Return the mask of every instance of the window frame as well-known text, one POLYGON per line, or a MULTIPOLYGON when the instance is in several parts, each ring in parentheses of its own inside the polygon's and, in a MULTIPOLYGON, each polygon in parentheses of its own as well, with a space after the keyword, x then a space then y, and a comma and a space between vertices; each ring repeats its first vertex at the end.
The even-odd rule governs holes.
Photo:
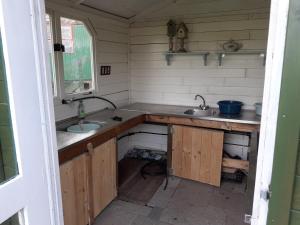
MULTIPOLYGON (((59 72, 59 67, 58 62, 59 62, 57 58, 58 56, 57 52, 54 51, 54 48, 53 51, 53 59, 55 75, 56 93, 56 95, 53 95, 54 102, 55 104, 59 102, 59 100, 61 97, 60 79, 58 78, 60 77, 59 72)), ((51 21, 51 25, 52 37, 53 44, 58 42, 54 31, 56 26, 55 16, 55 12, 53 10, 47 9, 45 13, 49 15, 51 21)), ((51 67, 53 66, 51 65, 50 65, 51 67)), ((50 78, 53 79, 53 78, 54 77, 50 78)))
POLYGON ((92 61, 91 59, 92 67, 92 90, 90 91, 78 93, 70 94, 66 94, 64 86, 64 77, 63 56, 63 52, 57 51, 56 53, 54 50, 54 62, 55 66, 57 91, 57 95, 54 99, 54 105, 61 104, 61 100, 65 98, 70 98, 87 96, 91 96, 98 92, 97 72, 96 55, 96 43, 97 39, 96 36, 96 32, 94 28, 91 24, 88 18, 78 15, 75 16, 71 14, 62 12, 46 8, 46 12, 52 19, 53 43, 62 43, 61 24, 61 18, 65 18, 70 19, 77 20, 83 23, 91 36, 92 44, 92 61))

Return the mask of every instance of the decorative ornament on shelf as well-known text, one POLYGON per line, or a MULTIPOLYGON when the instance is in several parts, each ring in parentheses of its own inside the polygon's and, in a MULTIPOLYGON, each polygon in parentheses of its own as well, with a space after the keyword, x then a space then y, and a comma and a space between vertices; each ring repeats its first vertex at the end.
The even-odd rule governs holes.
POLYGON ((184 40, 188 38, 188 29, 186 25, 183 22, 179 24, 177 31, 177 39, 179 39, 179 47, 178 52, 187 52, 187 51, 184 47, 184 40))
POLYGON ((169 20, 169 22, 167 24, 167 34, 169 38, 169 52, 174 52, 174 48, 173 39, 176 35, 177 30, 176 28, 176 24, 173 20, 169 20))
POLYGON ((223 50, 227 52, 236 52, 241 49, 243 45, 242 44, 237 42, 232 39, 230 40, 229 41, 224 43, 223 46, 223 50))

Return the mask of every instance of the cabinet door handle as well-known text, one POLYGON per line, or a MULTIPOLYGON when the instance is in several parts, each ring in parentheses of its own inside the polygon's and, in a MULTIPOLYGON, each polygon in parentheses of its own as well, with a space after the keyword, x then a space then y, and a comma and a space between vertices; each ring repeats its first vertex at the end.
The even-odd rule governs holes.
POLYGON ((88 143, 87 145, 87 149, 90 155, 91 153, 92 155, 94 148, 92 143, 88 143))

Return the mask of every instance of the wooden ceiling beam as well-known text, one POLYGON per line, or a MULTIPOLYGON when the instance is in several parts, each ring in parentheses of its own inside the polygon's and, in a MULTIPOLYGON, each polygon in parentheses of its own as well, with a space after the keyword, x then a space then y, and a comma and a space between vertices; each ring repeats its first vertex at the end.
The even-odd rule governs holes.
POLYGON ((162 0, 161 2, 153 5, 154 6, 149 7, 145 10, 144 10, 128 20, 131 22, 131 23, 136 21, 138 19, 142 18, 146 15, 151 14, 153 12, 166 7, 171 4, 177 1, 175 0, 162 0))

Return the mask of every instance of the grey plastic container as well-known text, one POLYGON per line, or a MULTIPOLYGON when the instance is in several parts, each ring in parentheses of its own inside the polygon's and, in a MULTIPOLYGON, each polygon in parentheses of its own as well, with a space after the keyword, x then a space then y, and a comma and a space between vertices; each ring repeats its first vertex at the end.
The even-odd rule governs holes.
POLYGON ((262 103, 255 103, 256 111, 256 115, 261 116, 262 110, 262 103))

